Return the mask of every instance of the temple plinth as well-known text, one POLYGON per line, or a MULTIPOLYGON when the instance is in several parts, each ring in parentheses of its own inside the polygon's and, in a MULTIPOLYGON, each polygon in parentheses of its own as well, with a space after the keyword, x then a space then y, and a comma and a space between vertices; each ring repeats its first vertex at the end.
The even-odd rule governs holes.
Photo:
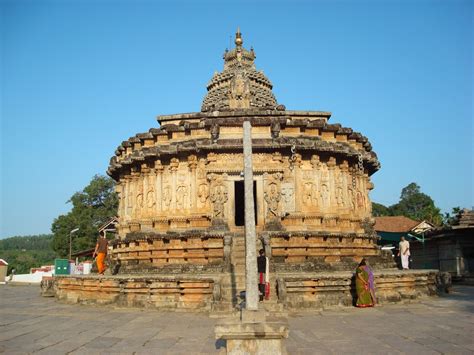
POLYGON ((111 159, 108 174, 117 181, 117 192, 119 196, 119 239, 113 243, 111 259, 120 266, 118 274, 98 280, 87 278, 58 278, 58 297, 74 300, 93 300, 96 294, 104 295, 104 302, 140 305, 161 308, 182 308, 224 311, 235 309, 240 301, 239 295, 245 288, 244 191, 243 124, 248 121, 252 127, 251 133, 256 249, 264 248, 271 264, 271 296, 264 306, 274 310, 331 305, 351 305, 353 301, 352 273, 361 258, 366 258, 375 270, 379 302, 389 302, 420 297, 434 292, 434 272, 423 271, 398 274, 391 256, 382 253, 377 243, 369 193, 373 186, 371 177, 381 166, 367 137, 349 128, 330 121, 330 112, 288 110, 275 99, 271 82, 255 65, 255 51, 244 49, 242 35, 238 32, 233 49, 224 51, 224 69, 214 74, 209 82, 200 112, 158 116, 159 127, 136 135, 121 143, 111 159))

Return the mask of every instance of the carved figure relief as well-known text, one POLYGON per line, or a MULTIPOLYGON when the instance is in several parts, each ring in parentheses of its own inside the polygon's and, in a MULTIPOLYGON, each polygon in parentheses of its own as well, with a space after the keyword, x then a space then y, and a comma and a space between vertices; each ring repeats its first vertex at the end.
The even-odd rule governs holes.
POLYGON ((325 183, 321 185, 321 191, 320 193, 322 206, 327 209, 330 205, 330 191, 328 185, 325 183))
POLYGON ((356 206, 355 202, 355 198, 354 191, 352 188, 348 188, 348 192, 350 205, 352 210, 355 210, 355 206, 356 206))
POLYGON ((291 183, 283 183, 281 189, 282 200, 284 207, 283 207, 285 212, 293 212, 295 209, 294 188, 293 184, 291 183))
POLYGON ((198 196, 199 200, 202 205, 205 205, 209 196, 209 188, 207 184, 203 183, 204 184, 200 184, 198 188, 198 196))
POLYGON ((313 169, 317 169, 320 165, 320 157, 317 155, 312 155, 311 158, 310 162, 312 166, 313 169))
POLYGON ((229 97, 229 106, 231 109, 242 108, 250 108, 250 95, 251 97, 250 88, 250 84, 248 78, 245 78, 243 72, 238 72, 233 78, 230 86, 229 97))
POLYGON ((162 198, 163 204, 163 208, 165 209, 169 209, 171 204, 172 197, 171 186, 167 185, 166 185, 163 190, 162 198))
POLYGON ((142 182, 140 180, 139 185, 137 190, 136 201, 136 217, 139 217, 141 214, 141 210, 142 210, 144 205, 143 188, 142 182))
POLYGON ((206 177, 206 159, 202 158, 200 160, 199 158, 197 169, 197 178, 200 179, 205 179, 206 177))
POLYGON ((180 210, 185 209, 186 205, 186 198, 188 194, 188 190, 187 186, 183 185, 179 185, 176 191, 176 208, 180 210))
POLYGON ((318 206, 320 204, 319 201, 320 194, 319 193, 319 189, 316 183, 314 183, 312 189, 312 205, 314 206, 318 206))
POLYGON ((309 206, 312 204, 313 196, 313 183, 309 182, 308 182, 304 184, 303 195, 303 204, 309 206))
POLYGON ((335 194, 335 195, 337 206, 342 208, 345 207, 346 202, 344 196, 344 179, 342 174, 340 172, 337 179, 335 194))
POLYGON ((219 137, 220 129, 219 125, 217 123, 213 123, 211 127, 210 134, 211 132, 211 138, 213 143, 216 143, 219 137))
POLYGON ((359 190, 357 190, 356 195, 357 207, 363 209, 361 208, 365 208, 364 198, 361 191, 359 190))
POLYGON ((170 171, 176 171, 178 169, 179 165, 179 159, 175 158, 173 158, 170 160, 170 164, 169 167, 170 171))
POLYGON ((227 188, 222 182, 217 184, 213 187, 210 195, 210 199, 213 204, 213 207, 214 217, 223 218, 224 218, 225 203, 226 203, 228 199, 228 195, 227 188))
POLYGON ((150 209, 154 208, 154 207, 156 204, 155 196, 155 192, 153 188, 150 188, 147 193, 147 197, 146 199, 147 203, 147 207, 150 209))
POLYGON ((280 216, 279 215, 278 210, 280 198, 280 194, 278 190, 278 187, 276 183, 270 183, 267 188, 264 195, 264 198, 267 203, 267 216, 274 217, 280 216))
POLYGON ((127 204, 127 210, 128 210, 127 214, 130 216, 131 216, 133 209, 133 201, 134 193, 133 184, 133 180, 129 180, 127 184, 128 185, 127 204))
POLYGON ((198 164, 198 161, 196 155, 192 155, 188 156, 188 167, 192 170, 196 168, 198 164))

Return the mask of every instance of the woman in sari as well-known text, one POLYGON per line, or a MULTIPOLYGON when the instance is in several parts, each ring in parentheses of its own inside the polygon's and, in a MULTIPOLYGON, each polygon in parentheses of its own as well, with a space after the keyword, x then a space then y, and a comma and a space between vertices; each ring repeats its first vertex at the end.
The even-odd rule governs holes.
POLYGON ((356 307, 371 307, 375 305, 375 297, 374 280, 374 276, 372 271, 365 259, 362 259, 356 270, 356 276, 355 280, 357 296, 356 307))

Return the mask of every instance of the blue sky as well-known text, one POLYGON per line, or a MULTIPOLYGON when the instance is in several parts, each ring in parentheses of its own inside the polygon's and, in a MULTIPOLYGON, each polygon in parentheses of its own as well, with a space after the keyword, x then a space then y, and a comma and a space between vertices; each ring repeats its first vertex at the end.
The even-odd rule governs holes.
POLYGON ((156 115, 199 111, 207 83, 215 70, 223 70, 222 55, 237 27, 241 27, 245 47, 255 47, 257 68, 262 69, 272 82, 277 100, 289 109, 332 111, 331 121, 361 132, 369 138, 381 161, 382 169, 372 177, 376 187, 370 195, 374 201, 389 205, 398 202, 401 189, 414 180, 445 212, 456 206, 469 207, 474 206, 473 179, 473 1, 215 1, 211 2, 107 1, 84 1, 4 0, 0 2, 1 60, 1 214, 0 237, 48 233, 54 218, 70 211, 69 196, 86 186, 96 173, 105 174, 109 159, 120 142, 135 134, 157 126, 156 115))

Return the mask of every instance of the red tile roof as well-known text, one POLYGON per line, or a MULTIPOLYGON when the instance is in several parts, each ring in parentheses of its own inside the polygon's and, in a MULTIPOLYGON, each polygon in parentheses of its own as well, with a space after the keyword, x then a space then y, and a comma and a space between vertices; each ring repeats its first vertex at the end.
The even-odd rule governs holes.
POLYGON ((8 266, 8 264, 5 260, 1 259, 0 260, 0 266, 8 266))
POLYGON ((374 228, 376 231, 383 232, 402 233, 411 231, 415 227, 422 222, 413 220, 407 217, 403 216, 384 216, 382 217, 375 217, 376 222, 374 228))

